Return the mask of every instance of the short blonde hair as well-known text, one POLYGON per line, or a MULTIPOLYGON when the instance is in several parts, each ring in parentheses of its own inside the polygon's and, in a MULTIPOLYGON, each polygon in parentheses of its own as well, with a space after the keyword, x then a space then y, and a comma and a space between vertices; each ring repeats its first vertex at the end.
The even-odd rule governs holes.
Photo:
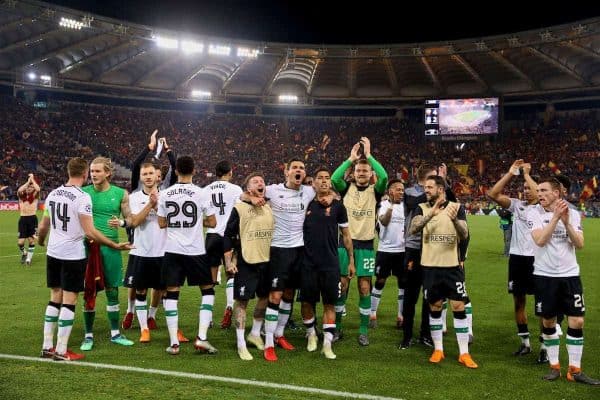
POLYGON ((114 165, 111 160, 110 158, 98 156, 90 163, 93 164, 103 164, 105 172, 109 173, 109 175, 107 178, 109 181, 111 177, 112 178, 114 171, 114 165))
POLYGON ((82 158, 78 157, 74 157, 69 160, 67 166, 68 173, 69 177, 73 177, 76 178, 81 177, 85 177, 88 167, 87 162, 82 158))

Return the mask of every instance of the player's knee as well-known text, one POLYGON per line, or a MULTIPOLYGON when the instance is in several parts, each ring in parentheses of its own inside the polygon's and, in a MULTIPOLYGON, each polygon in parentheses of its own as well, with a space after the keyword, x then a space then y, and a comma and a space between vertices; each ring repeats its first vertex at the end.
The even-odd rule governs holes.
POLYGON ((370 279, 366 278, 366 279, 361 277, 358 282, 360 294, 365 295, 369 294, 371 289, 371 284, 370 279))
POLYGON ((582 329, 584 325, 584 317, 576 316, 578 317, 568 317, 568 324, 569 328, 578 329, 582 329))
POLYGON ((135 298, 136 300, 142 302, 146 301, 146 292, 144 291, 138 291, 135 298))
POLYGON ((461 301, 453 301, 451 300, 450 302, 453 312, 464 312, 464 305, 465 303, 461 301))
POLYGON ((202 296, 213 295, 214 297, 215 293, 214 288, 212 287, 208 288, 202 288, 201 291, 202 296))
POLYGON ((269 303, 273 303, 278 305, 280 303, 282 296, 282 292, 273 292, 269 293, 269 303))

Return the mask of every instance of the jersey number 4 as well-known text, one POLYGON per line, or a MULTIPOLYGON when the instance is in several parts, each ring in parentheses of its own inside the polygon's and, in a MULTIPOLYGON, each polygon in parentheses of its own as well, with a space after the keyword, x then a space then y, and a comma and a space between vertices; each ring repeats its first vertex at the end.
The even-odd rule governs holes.
POLYGON ((62 222, 62 231, 67 231, 68 223, 70 221, 70 217, 68 215, 68 204, 64 203, 57 203, 54 201, 50 201, 49 204, 50 207, 51 221, 53 229, 57 229, 56 226, 56 220, 62 222))
POLYGON ((215 208, 219 208, 219 215, 225 215, 225 208, 227 204, 223 199, 223 193, 219 192, 220 193, 213 193, 212 196, 212 201, 213 205, 215 208), (217 194, 218 196, 218 202, 217 199, 217 194))
POLYGON ((197 213, 197 207, 195 203, 191 201, 185 201, 180 208, 179 203, 168 201, 165 204, 166 207, 173 210, 168 213, 166 217, 169 228, 181 228, 182 226, 185 228, 190 228, 195 226, 198 220, 197 213), (181 213, 186 217, 190 218, 192 220, 176 221, 171 220, 175 218, 181 213))

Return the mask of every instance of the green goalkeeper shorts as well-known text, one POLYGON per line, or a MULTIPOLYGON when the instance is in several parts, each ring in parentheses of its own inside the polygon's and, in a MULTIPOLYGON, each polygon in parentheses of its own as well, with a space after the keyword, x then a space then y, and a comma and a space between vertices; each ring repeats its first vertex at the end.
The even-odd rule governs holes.
MULTIPOLYGON (((356 271, 356 277, 371 277, 374 275, 375 267, 375 251, 372 249, 354 249, 354 260, 356 271)), ((348 265, 349 261, 347 252, 345 248, 338 248, 338 257, 340 265, 340 272, 341 276, 348 276, 348 265)))
POLYGON ((105 282, 105 287, 119 287, 122 283, 122 268, 123 266, 122 262, 121 251, 113 249, 103 245, 100 246, 100 251, 102 258, 103 267, 105 282))

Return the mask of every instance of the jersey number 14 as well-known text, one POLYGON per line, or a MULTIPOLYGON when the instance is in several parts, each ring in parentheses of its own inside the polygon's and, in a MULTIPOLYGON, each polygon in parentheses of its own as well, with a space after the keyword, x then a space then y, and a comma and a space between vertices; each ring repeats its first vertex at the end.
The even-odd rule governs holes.
POLYGON ((68 229, 68 222, 70 221, 70 217, 68 215, 68 204, 64 203, 57 203, 54 201, 50 201, 49 204, 50 207, 51 221, 53 229, 57 229, 56 224, 57 220, 62 223, 61 229, 66 232, 68 229))

